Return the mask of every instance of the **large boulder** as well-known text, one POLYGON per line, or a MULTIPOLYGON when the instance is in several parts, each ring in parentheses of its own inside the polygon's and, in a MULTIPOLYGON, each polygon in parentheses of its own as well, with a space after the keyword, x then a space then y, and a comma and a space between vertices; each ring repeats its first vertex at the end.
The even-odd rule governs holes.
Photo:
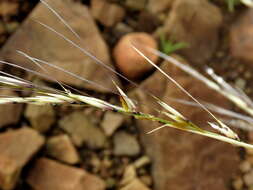
POLYGON ((189 47, 188 48, 184 48, 179 52, 192 62, 199 64, 203 63, 211 57, 216 49, 218 42, 218 38, 219 30, 221 26, 222 22, 222 16, 221 12, 218 7, 206 0, 178 0, 173 3, 171 11, 169 13, 168 18, 166 22, 164 27, 164 31, 172 41, 187 43, 189 47))
POLYGON ((52 27, 63 35, 79 45, 102 61, 106 66, 112 67, 107 45, 101 36, 97 27, 87 7, 85 6, 70 0, 46 0, 65 20, 78 34, 82 40, 79 39, 72 33, 67 28, 47 7, 40 3, 37 6, 14 35, 10 38, 1 51, 0 54, 1 59, 9 61, 34 70, 41 70, 34 64, 33 64, 26 58, 17 53, 16 50, 21 50, 30 55, 49 62, 56 66, 61 67, 82 77, 98 83, 103 86, 103 87, 88 83, 64 73, 60 70, 45 66, 50 76, 55 78, 60 81, 66 83, 80 87, 83 87, 104 92, 111 92, 114 87, 112 80, 116 80, 114 73, 110 72, 97 63, 92 59, 87 56, 79 49, 64 40, 53 32, 39 24, 37 21, 44 23, 49 26, 52 27))
MULTIPOLYGON (((200 189, 211 190, 215 189, 220 190, 229 190, 227 185, 233 176, 237 174, 237 167, 239 160, 238 149, 226 143, 217 141, 209 138, 185 132, 170 128, 166 128, 149 135, 145 134, 160 124, 149 121, 139 120, 138 124, 141 134, 142 144, 145 148, 149 157, 153 160, 152 174, 154 178, 155 190, 166 190, 170 189, 177 190, 185 190, 200 189)), ((198 108, 189 107, 172 101, 171 98, 176 98, 190 100, 186 95, 173 84, 166 79, 158 70, 154 74, 141 84, 141 87, 133 92, 134 96, 139 100, 141 106, 140 110, 146 113, 158 113, 153 109, 161 109, 152 97, 143 92, 142 88, 150 92, 173 107, 195 123, 204 128, 207 126, 207 122, 210 121, 210 116, 205 112, 198 108)), ((162 69, 177 81, 190 93, 198 99, 214 103, 229 109, 231 108, 229 102, 214 91, 210 90, 203 84, 169 64, 166 63, 162 65, 162 69)))

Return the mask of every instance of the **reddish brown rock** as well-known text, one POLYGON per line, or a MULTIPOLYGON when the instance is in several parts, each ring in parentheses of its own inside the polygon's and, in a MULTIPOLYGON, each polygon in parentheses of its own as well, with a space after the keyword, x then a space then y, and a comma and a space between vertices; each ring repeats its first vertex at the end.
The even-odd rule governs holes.
POLYGON ((156 55, 152 54, 143 48, 141 48, 141 46, 148 47, 156 49, 158 48, 157 42, 155 40, 152 36, 146 33, 139 33, 135 32, 137 33, 131 33, 127 34, 121 38, 115 47, 113 51, 113 55, 117 66, 118 68, 126 77, 131 78, 137 78, 149 71, 154 67, 150 64, 140 55, 133 49, 132 45, 136 45, 135 46, 139 45, 138 49, 146 56, 152 61, 155 63, 158 61, 158 57, 156 55))
POLYGON ((79 162, 79 156, 73 144, 70 139, 67 135, 57 135, 59 136, 54 136, 49 138, 46 144, 46 150, 48 155, 60 161, 70 164, 75 164, 79 162))
POLYGON ((109 27, 113 26, 119 22, 124 18, 125 14, 125 10, 120 6, 118 4, 110 3, 106 0, 92 0, 91 3, 91 13, 93 16, 95 18, 101 23, 106 26, 109 27))
POLYGON ((206 0, 178 0, 173 3, 172 8, 170 12, 164 28, 164 32, 168 34, 168 38, 180 42, 186 43, 190 46, 181 50, 180 49, 180 53, 186 57, 187 59, 194 63, 203 64, 203 62, 208 60, 213 54, 216 49, 218 42, 218 37, 219 29, 222 23, 222 16, 221 12, 218 7, 215 6, 206 0))
MULTIPOLYGON (((233 177, 237 174, 238 170, 239 160, 238 149, 229 144, 204 137, 170 128, 165 128, 150 135, 145 133, 160 125, 150 121, 143 121, 139 120, 138 123, 141 134, 142 144, 146 150, 148 155, 152 160, 153 167, 152 172, 154 179, 155 190, 167 190, 169 188, 175 190, 185 190, 200 189, 211 190, 215 189, 222 190, 226 190, 230 189, 227 185, 233 177)), ((152 93, 173 107, 195 123, 202 127, 207 126, 207 121, 210 121, 210 116, 205 112, 198 108, 189 107, 172 101, 170 98, 175 98, 191 100, 157 71, 141 85, 142 88, 152 93)), ((229 102, 214 91, 210 90, 203 84, 169 64, 167 63, 162 66, 162 69, 177 81, 190 93, 199 100, 210 102, 229 109, 231 108, 229 102)), ((146 104, 140 108, 143 112, 156 114, 153 108, 161 109, 152 98, 139 89, 135 91, 135 95, 141 104, 146 104)))
POLYGON ((69 84, 87 88, 104 92, 111 92, 111 90, 115 88, 111 81, 117 79, 113 73, 108 71, 98 64, 92 59, 85 55, 80 50, 64 40, 51 31, 34 21, 35 20, 46 24, 52 27, 66 37, 74 41, 86 50, 93 54, 108 66, 112 67, 107 45, 101 36, 92 17, 89 12, 87 7, 71 0, 47 0, 52 7, 59 12, 69 25, 78 33, 82 40, 80 40, 66 28, 54 14, 50 11, 41 3, 37 5, 37 6, 14 35, 8 41, 3 48, 0 54, 1 59, 9 61, 32 69, 41 71, 35 64, 31 64, 29 60, 18 54, 15 50, 22 50, 30 55, 49 62, 54 65, 59 66, 82 77, 101 84, 104 87, 99 87, 80 80, 51 67, 45 67, 51 75, 58 80, 69 84))
MULTIPOLYGON (((21 104, 15 105, 11 104, 8 104, 4 105, 0 105, 0 128, 7 125, 15 124, 19 121, 21 114, 22 110, 22 106, 21 104)), ((13 96, 15 97, 18 96, 16 93, 10 90, 1 90, 0 93, 0 95, 13 96)))
POLYGON ((0 136, 0 153, 1 151, 0 158, 0 189, 6 190, 10 190, 14 188, 17 181, 20 173, 22 169, 34 154, 40 149, 44 142, 44 138, 35 131, 29 128, 24 128, 20 129, 2 133, 0 136))
POLYGON ((248 9, 243 15, 239 17, 238 21, 232 26, 230 34, 230 47, 232 55, 237 58, 241 59, 247 62, 252 63, 253 61, 253 57, 252 53, 253 49, 253 25, 252 21, 253 17, 253 11, 252 9, 248 9))
POLYGON ((34 166, 31 170, 28 175, 27 181, 30 186, 35 190, 81 190, 85 189, 94 190, 104 190, 105 186, 104 182, 99 178, 86 172, 85 170, 78 168, 68 166, 46 158, 41 158, 36 161, 34 166))

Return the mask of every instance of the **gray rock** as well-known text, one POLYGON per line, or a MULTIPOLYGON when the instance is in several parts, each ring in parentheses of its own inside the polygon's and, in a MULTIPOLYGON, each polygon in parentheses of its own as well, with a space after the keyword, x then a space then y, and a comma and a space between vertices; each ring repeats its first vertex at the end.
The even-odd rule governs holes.
POLYGON ((40 2, 27 19, 23 23, 21 27, 16 32, 8 41, 4 46, 0 53, 0 58, 34 70, 41 71, 35 64, 31 64, 29 60, 18 54, 15 50, 21 50, 35 57, 49 62, 54 65, 61 67, 80 76, 97 83, 101 84, 103 87, 88 83, 80 80, 51 67, 45 66, 45 68, 51 76, 62 82, 73 85, 103 92, 111 92, 115 87, 111 81, 111 77, 117 81, 116 76, 111 72, 96 64, 94 60, 83 54, 79 49, 74 47, 51 31, 34 21, 35 19, 52 27, 66 37, 74 41, 86 50, 93 54, 105 64, 108 66, 112 67, 108 48, 105 42, 101 36, 97 27, 87 7, 71 0, 47 0, 48 3, 54 8, 79 35, 83 40, 78 40, 60 21, 59 19, 40 2))
POLYGON ((127 133, 123 132, 117 132, 113 138, 113 142, 114 146, 113 153, 118 156, 137 156, 140 152, 140 146, 136 138, 133 136, 127 133))
POLYGON ((25 113, 26 118, 30 121, 32 127, 38 131, 42 133, 48 131, 52 125, 55 121, 55 114, 54 110, 51 105, 47 105, 41 106, 28 104, 26 108, 25 113))
POLYGON ((171 10, 169 13, 168 19, 165 24, 164 28, 164 32, 168 34, 168 38, 174 40, 178 42, 182 42, 187 43, 190 47, 181 49, 179 52, 192 62, 196 63, 201 64, 209 59, 213 54, 216 49, 218 42, 218 35, 222 22, 222 16, 221 12, 218 7, 212 4, 207 0, 177 0, 173 5, 171 10))
MULTIPOLYGON (((148 155, 153 162, 152 173, 154 180, 154 189, 165 190, 169 189, 178 190, 200 189, 211 190, 215 189, 224 190, 228 190, 227 185, 231 180, 239 171, 238 167, 240 159, 238 153, 238 149, 229 144, 204 137, 170 128, 165 128, 150 135, 145 134, 149 131, 161 125, 150 121, 138 120, 138 128, 140 131, 142 143, 148 155)), ((184 116, 200 126, 211 130, 206 121, 210 121, 210 116, 200 109, 187 106, 172 101, 170 98, 174 98, 190 100, 182 91, 177 88, 162 75, 158 71, 141 84, 141 88, 134 92, 134 98, 138 100, 140 105, 145 104, 140 110, 146 113, 152 113, 156 115, 158 113, 153 109, 161 109, 153 99, 140 89, 144 89, 153 94, 177 110, 181 112, 184 116)), ((162 65, 162 69, 179 83, 190 93, 197 99, 216 104, 227 109, 231 109, 230 102, 216 92, 209 89, 203 84, 178 69, 170 64, 166 63, 162 65)))
POLYGON ((0 189, 5 190, 9 190, 14 189, 22 169, 36 152, 39 150, 44 143, 44 137, 38 134, 38 132, 32 129, 28 128, 22 128, 20 129, 11 131, 0 134, 0 153, 1 151, 0 158, 0 189))
MULTIPOLYGON (((20 104, 15 105, 13 104, 8 104, 4 105, 0 105, 0 128, 7 125, 16 124, 19 120, 21 115, 22 109, 23 106, 20 104)), ((0 95, 12 96, 17 97, 18 95, 14 92, 10 90, 0 90, 0 95)))
POLYGON ((70 139, 67 135, 57 135, 59 136, 54 136, 49 138, 46 144, 46 151, 48 155, 60 161, 70 164, 76 164, 78 163, 80 159, 78 154, 75 148, 70 139))
POLYGON ((106 112, 105 114, 102 122, 101 125, 104 131, 107 136, 111 136, 122 124, 124 120, 124 118, 122 114, 115 113, 111 112, 106 112))
POLYGON ((71 167, 49 159, 45 158, 41 158, 36 161, 34 166, 29 172, 27 179, 28 184, 35 190, 81 190, 85 189, 94 190, 105 190, 105 183, 99 178, 94 175, 88 173, 84 170, 79 168, 71 167))
POLYGON ((62 119, 60 120, 59 124, 62 129, 69 133, 72 140, 76 146, 81 146, 85 144, 91 148, 95 149, 104 147, 106 140, 105 134, 103 133, 101 129, 91 123, 87 117, 81 112, 75 112, 71 114, 66 116, 62 119))

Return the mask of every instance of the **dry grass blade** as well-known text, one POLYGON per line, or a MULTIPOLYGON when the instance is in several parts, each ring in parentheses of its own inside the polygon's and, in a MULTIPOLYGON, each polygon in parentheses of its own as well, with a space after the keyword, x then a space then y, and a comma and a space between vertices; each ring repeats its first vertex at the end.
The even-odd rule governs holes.
POLYGON ((249 101, 250 99, 243 93, 237 90, 224 81, 222 78, 222 81, 220 76, 214 75, 213 71, 209 68, 208 70, 207 68, 207 73, 210 74, 220 82, 216 83, 198 72, 193 68, 188 65, 180 63, 178 60, 159 51, 149 48, 146 47, 147 50, 157 55, 174 65, 191 75, 195 78, 204 83, 210 88, 216 91, 222 95, 227 98, 240 108, 244 110, 246 112, 253 116, 253 109, 251 101, 249 101))

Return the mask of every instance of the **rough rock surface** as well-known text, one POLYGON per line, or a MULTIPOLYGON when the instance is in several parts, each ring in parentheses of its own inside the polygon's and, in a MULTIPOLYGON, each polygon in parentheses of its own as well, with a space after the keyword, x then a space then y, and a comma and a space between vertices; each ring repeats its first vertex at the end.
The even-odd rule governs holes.
POLYGON ((233 26, 231 29, 230 36, 230 47, 232 55, 237 58, 241 59, 247 62, 252 63, 253 61, 253 57, 252 53, 253 49, 253 25, 252 21, 253 17, 253 11, 252 9, 248 9, 237 21, 233 26))
POLYGON ((75 112, 71 114, 66 116, 62 119, 60 120, 59 124, 62 129, 69 133, 72 140, 75 144, 75 145, 80 146, 84 144, 85 144, 91 148, 95 149, 100 148, 102 148, 105 144, 106 139, 105 135, 101 129, 96 126, 92 123, 90 121, 82 112, 75 112))
POLYGON ((30 105, 32 104, 26 106, 25 114, 26 118, 30 121, 32 127, 42 133, 48 131, 51 126, 55 121, 55 115, 54 110, 51 105, 37 106, 39 105, 30 105))
POLYGON ((46 144, 46 150, 48 155, 60 161, 70 164, 75 164, 79 162, 79 158, 80 159, 76 149, 75 148, 70 139, 67 135, 57 135, 59 136, 54 136, 49 138, 46 144))
MULTIPOLYGON (((6 125, 16 124, 19 120, 21 115, 22 110, 22 106, 21 104, 15 105, 11 104, 8 104, 4 105, 0 105, 0 128, 6 125)), ((12 96, 16 97, 17 95, 16 93, 10 90, 0 90, 0 94, 3 95, 12 96)))
POLYGON ((96 55, 96 57, 109 66, 112 67, 107 45, 102 38, 88 10, 85 6, 70 0, 48 0, 49 4, 54 8, 79 35, 83 39, 80 40, 65 27, 56 16, 41 3, 38 5, 18 30, 8 41, 0 53, 1 59, 10 61, 17 64, 37 70, 38 67, 22 56, 20 56, 15 50, 22 50, 30 55, 43 60, 48 61, 54 65, 59 66, 80 76, 98 83, 102 85, 103 87, 96 86, 72 77, 56 69, 45 67, 51 75, 60 81, 73 85, 101 91, 108 92, 115 88, 111 81, 112 76, 114 81, 118 79, 112 73, 95 63, 95 61, 82 53, 79 49, 74 47, 51 31, 34 21, 35 20, 44 23, 58 31, 66 37, 72 40, 91 53, 96 55))
POLYGON ((111 112, 106 112, 102 122, 101 125, 104 131, 107 136, 110 136, 120 127, 124 120, 124 116, 123 118, 122 114, 115 113, 111 112))
MULTIPOLYGON (((139 127, 141 134, 142 143, 146 150, 148 155, 153 161, 153 167, 152 172, 154 179, 155 190, 165 190, 169 189, 178 190, 186 190, 199 189, 212 190, 214 189, 225 190, 229 189, 227 185, 231 179, 236 174, 238 169, 235 167, 231 167, 239 164, 239 156, 237 152, 238 149, 228 144, 197 135, 169 128, 165 128, 150 135, 145 134, 155 127, 159 127, 161 125, 148 121, 138 121, 139 127)), ((161 99, 185 115, 190 120, 202 127, 207 126, 207 121, 210 121, 210 116, 198 108, 189 107, 178 103, 172 102, 170 98, 175 98, 191 100, 157 71, 140 86, 161 99)), ((210 90, 204 85, 171 65, 165 63, 162 67, 165 71, 177 81, 189 92, 198 99, 210 102, 229 109, 231 108, 227 100, 220 96, 214 91, 210 90)), ((141 111, 155 114, 152 108, 159 108, 152 98, 139 89, 134 92, 136 98, 139 99, 140 103, 145 104, 141 109, 141 111)))
POLYGON ((27 181, 30 186, 35 190, 81 190, 85 189, 94 190, 104 190, 105 186, 104 182, 99 178, 86 172, 85 170, 78 168, 68 166, 46 158, 41 158, 36 161, 34 167, 30 171, 28 175, 27 181))
POLYGON ((91 14, 92 14, 94 18, 96 18, 99 22, 108 27, 110 27, 116 24, 122 20, 124 18, 125 14, 125 9, 124 9, 120 6, 117 4, 107 2, 107 0, 92 0, 91 3, 91 14))
POLYGON ((120 190, 151 190, 143 184, 139 179, 135 179, 133 180, 128 184, 124 187, 119 189, 120 190))
POLYGON ((160 12, 164 11, 172 6, 173 2, 177 0, 149 0, 147 6, 148 11, 150 11, 152 13, 156 14, 160 12))
POLYGON ((140 152, 140 146, 138 143, 137 139, 133 136, 127 133, 123 132, 117 132, 113 138, 114 145, 114 149, 113 151, 115 155, 122 156, 135 156, 139 154, 140 152))
POLYGON ((218 35, 219 29, 222 23, 222 16, 221 12, 218 7, 215 6, 206 0, 177 0, 173 5, 168 17, 168 19, 165 24, 164 29, 170 39, 174 40, 178 42, 183 42, 188 44, 190 48, 185 48, 180 51, 187 59, 195 63, 200 64, 207 60, 211 57, 215 50, 218 42, 218 35))
POLYGON ((18 4, 17 2, 1 1, 0 4, 0 16, 6 17, 7 16, 15 15, 17 13, 19 6, 18 8, 18 4))
POLYGON ((28 128, 23 128, 11 131, 0 134, 0 153, 1 151, 0 158, 0 189, 6 190, 10 190, 14 188, 17 181, 20 173, 22 169, 30 159, 40 148, 44 142, 44 138, 40 135, 35 130, 28 128))
POLYGON ((142 10, 144 9, 146 4, 146 0, 137 0, 139 1, 133 0, 126 0, 125 3, 125 5, 131 9, 136 10, 142 10))

